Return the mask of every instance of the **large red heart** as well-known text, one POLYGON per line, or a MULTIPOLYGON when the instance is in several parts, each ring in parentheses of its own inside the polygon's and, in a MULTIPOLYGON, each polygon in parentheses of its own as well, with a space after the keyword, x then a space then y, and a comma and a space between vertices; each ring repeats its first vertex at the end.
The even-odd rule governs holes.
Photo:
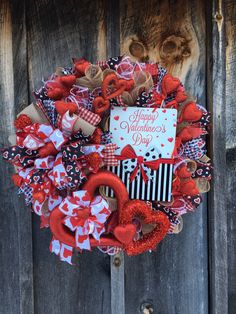
POLYGON ((134 241, 134 240, 125 246, 125 250, 128 255, 135 255, 140 254, 148 250, 155 249, 158 243, 164 238, 167 233, 169 229, 170 223, 167 217, 164 213, 158 211, 156 212, 150 209, 146 203, 140 200, 132 200, 127 202, 120 213, 119 220, 120 224, 130 224, 133 220, 133 219, 138 217, 142 219, 145 224, 156 224, 155 228, 149 233, 144 235, 140 240, 134 241))
MULTIPOLYGON (((89 195, 93 196, 97 188, 101 186, 109 186, 114 192, 116 196, 117 200, 117 209, 119 213, 129 198, 128 193, 124 184, 119 177, 108 171, 104 170, 95 174, 91 174, 88 179, 86 183, 84 184, 83 189, 88 191, 89 195)), ((75 240, 75 236, 73 232, 66 228, 63 222, 65 217, 65 215, 61 212, 57 206, 52 212, 50 218, 50 228, 55 238, 68 245, 76 248, 75 240)), ((110 246, 123 247, 123 244, 112 235, 102 235, 99 242, 91 237, 90 242, 91 246, 110 246)))
MULTIPOLYGON (((136 255, 150 249, 154 249, 159 242, 164 238, 169 228, 169 221, 166 215, 160 212, 153 212, 143 201, 137 200, 128 201, 128 193, 124 184, 118 176, 108 171, 104 170, 94 174, 90 175, 87 181, 83 187, 83 189, 88 191, 89 195, 93 196, 97 188, 105 185, 110 187, 114 192, 117 199, 117 208, 119 216, 119 225, 115 228, 114 233, 115 236, 111 235, 102 235, 99 242, 91 237, 90 242, 91 246, 115 246, 124 248, 129 255, 136 255), (140 240, 134 241, 133 238, 135 234, 136 228, 131 226, 135 217, 141 218, 147 224, 155 224, 156 226, 153 231, 148 234, 145 234, 140 240)), ((50 227, 55 238, 64 243, 73 247, 76 247, 75 242, 75 236, 63 223, 65 216, 57 206, 52 212, 50 218, 50 227)))

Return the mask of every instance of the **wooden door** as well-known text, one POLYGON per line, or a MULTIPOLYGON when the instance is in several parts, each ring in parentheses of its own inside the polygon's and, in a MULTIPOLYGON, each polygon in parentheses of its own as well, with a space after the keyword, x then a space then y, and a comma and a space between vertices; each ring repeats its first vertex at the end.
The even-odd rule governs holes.
POLYGON ((48 251, 51 236, 49 230, 40 230, 38 217, 32 216, 25 206, 23 200, 18 198, 10 179, 13 169, 4 163, 0 165, 1 199, 1 222, 0 229, 1 247, 0 258, 1 288, 0 313, 34 313, 45 314, 49 313, 126 314, 144 313, 177 314, 235 313, 236 304, 235 215, 235 136, 236 132, 234 104, 236 84, 233 75, 235 68, 236 8, 232 0, 201 1, 197 0, 159 1, 129 0, 105 1, 0 0, 0 65, 1 147, 8 144, 8 136, 13 133, 12 123, 16 114, 33 100, 32 90, 40 86, 41 79, 54 71, 55 67, 69 65, 72 57, 85 56, 90 62, 125 53, 137 58, 161 62, 171 72, 182 79, 188 91, 197 97, 201 104, 211 109, 213 116, 213 126, 209 144, 215 168, 214 184, 209 197, 205 195, 204 204, 195 213, 184 215, 184 228, 180 235, 168 235, 154 253, 147 253, 136 257, 116 256, 111 258, 97 251, 85 252, 78 257, 75 268, 60 261, 48 251))

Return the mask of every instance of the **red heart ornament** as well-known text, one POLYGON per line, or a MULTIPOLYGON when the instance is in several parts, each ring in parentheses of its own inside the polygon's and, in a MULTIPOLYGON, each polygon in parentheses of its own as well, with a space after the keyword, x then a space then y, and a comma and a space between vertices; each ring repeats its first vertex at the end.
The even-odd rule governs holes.
POLYGON ((118 77, 113 73, 109 74, 108 74, 103 81, 102 86, 102 94, 103 98, 107 99, 111 99, 116 97, 123 93, 125 91, 126 87, 126 81, 122 79, 118 79, 118 77), (108 86, 109 86, 112 85, 114 90, 113 92, 107 95, 108 86))
POLYGON ((192 122, 197 121, 201 119, 203 113, 202 112, 197 106, 196 104, 197 103, 191 102, 187 104, 186 104, 183 109, 179 120, 180 122, 185 121, 192 122))
POLYGON ((199 128, 190 126, 188 126, 184 128, 179 132, 178 137, 183 142, 189 141, 195 138, 199 137, 203 134, 203 130, 199 128))
POLYGON ((115 237, 122 243, 126 245, 130 243, 133 239, 136 233, 136 229, 135 225, 131 224, 128 224, 123 226, 121 225, 116 226, 113 233, 114 233, 115 237))
MULTIPOLYGON (((108 171, 104 170, 95 174, 91 174, 86 182, 82 188, 87 191, 90 196, 93 196, 97 188, 101 186, 109 186, 114 192, 117 199, 117 208, 119 215, 124 205, 129 199, 128 193, 124 184, 119 177, 108 171)), ((66 228, 63 222, 65 217, 65 215, 61 212, 57 206, 52 212, 50 216, 50 228, 55 238, 64 243, 72 247, 76 247, 75 240, 75 236, 73 232, 66 228)), ((112 235, 102 235, 99 242, 92 237, 91 236, 90 242, 91 246, 110 246, 123 247, 123 244, 112 235)))
POLYGON ((109 100, 104 99, 103 97, 99 96, 94 99, 93 104, 94 112, 97 114, 101 114, 108 109, 109 109, 110 104, 109 100))
POLYGON ((166 74, 163 79, 162 82, 162 92, 165 96, 176 91, 180 84, 180 80, 179 79, 174 77, 170 74, 166 74))
POLYGON ((125 250, 128 255, 135 255, 140 254, 148 250, 155 249, 158 243, 164 238, 167 233, 169 229, 170 223, 167 217, 164 213, 158 211, 156 212, 150 209, 146 203, 142 201, 138 200, 131 200, 125 204, 120 213, 119 220, 120 224, 128 225, 132 222, 134 218, 138 217, 142 219, 145 224, 156 224, 156 227, 149 233, 144 235, 140 240, 134 241, 134 240, 125 246, 125 250))
POLYGON ((175 98, 175 99, 178 103, 182 103, 183 102, 187 99, 187 94, 186 96, 185 91, 179 88, 178 88, 175 98))
MULTIPOLYGON (((119 219, 119 225, 114 228, 114 235, 102 235, 100 241, 98 241, 91 237, 90 242, 91 246, 115 246, 124 248, 129 255, 135 255, 146 251, 147 250, 154 249, 158 243, 162 240, 168 231, 170 223, 167 217, 164 213, 151 211, 144 201, 136 200, 128 201, 128 193, 124 184, 118 176, 108 171, 104 170, 94 174, 90 175, 87 181, 83 187, 87 191, 89 195, 93 196, 98 187, 106 185, 113 189, 114 192, 117 199, 117 207, 119 219), (133 219, 138 216, 147 224, 155 224, 156 226, 153 231, 148 234, 146 234, 140 239, 136 241, 133 240, 136 230, 135 226, 132 223, 133 219)), ((56 239, 72 247, 76 247, 74 233, 69 230, 63 223, 65 216, 57 206, 52 212, 50 218, 50 228, 56 239)))

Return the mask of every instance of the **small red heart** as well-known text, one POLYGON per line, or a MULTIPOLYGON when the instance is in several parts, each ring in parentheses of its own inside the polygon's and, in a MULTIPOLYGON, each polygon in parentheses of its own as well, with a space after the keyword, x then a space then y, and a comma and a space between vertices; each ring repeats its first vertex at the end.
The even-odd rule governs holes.
POLYGON ((184 128, 183 128, 178 135, 178 137, 182 140, 180 141, 185 142, 193 139, 198 137, 202 135, 203 133, 202 129, 194 127, 188 126, 184 128))
POLYGON ((74 75, 68 75, 66 76, 60 76, 59 79, 61 83, 67 87, 72 87, 72 84, 73 86, 76 82, 76 76, 74 75))
POLYGON ((56 101, 55 104, 56 111, 62 116, 63 115, 69 110, 70 114, 77 113, 78 111, 78 107, 76 103, 72 102, 56 101))
POLYGON ((114 234, 117 239, 122 243, 127 245, 128 244, 132 241, 136 233, 136 227, 132 224, 128 224, 124 226, 120 225, 116 226, 114 230, 114 234))
POLYGON ((168 138, 168 140, 170 143, 173 142, 173 137, 169 137, 171 138, 168 138))
POLYGON ((161 144, 162 147, 164 147, 164 144, 161 144))
POLYGON ((109 108, 110 104, 109 100, 104 99, 103 97, 99 96, 100 97, 96 97, 93 102, 94 112, 97 114, 101 114, 109 108))
POLYGON ((175 100, 179 103, 180 103, 184 102, 187 98, 187 95, 186 95, 184 90, 180 89, 179 90, 178 88, 177 93, 175 97, 175 100))
POLYGON ((124 140, 124 138, 122 137, 119 138, 122 140, 124 140))
POLYGON ((200 204, 201 203, 201 199, 199 197, 194 200, 195 203, 200 204))
POLYGON ((114 120, 118 121, 119 120, 119 116, 115 116, 114 119, 114 120))
POLYGON ((180 84, 180 80, 179 79, 174 77, 170 74, 166 74, 163 79, 162 82, 162 91, 164 95, 167 95, 176 91, 180 84))
POLYGON ((164 113, 166 113, 166 109, 165 109, 161 111, 164 113))
POLYGON ((176 124, 173 124, 173 127, 176 127, 176 124))
POLYGON ((125 111, 128 109, 125 107, 123 107, 122 110, 125 111))
POLYGON ((187 121, 192 122, 197 121, 201 119, 203 113, 202 112, 197 106, 196 103, 192 102, 191 102, 184 106, 184 107, 180 117, 180 122, 185 121, 187 121))

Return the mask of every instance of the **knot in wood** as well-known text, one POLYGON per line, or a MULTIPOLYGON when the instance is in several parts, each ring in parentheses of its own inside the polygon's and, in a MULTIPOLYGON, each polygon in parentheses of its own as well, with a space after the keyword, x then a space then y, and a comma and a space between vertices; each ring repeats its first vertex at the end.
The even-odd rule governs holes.
POLYGON ((154 312, 153 304, 151 302, 145 301, 147 302, 143 302, 140 307, 140 312, 143 314, 153 314, 154 312))
POLYGON ((145 48, 143 44, 140 42, 138 41, 134 41, 130 44, 129 49, 129 50, 132 56, 136 57, 134 58, 142 59, 145 53, 145 48))
POLYGON ((165 64, 169 64, 181 62, 186 58, 190 56, 191 54, 191 50, 189 46, 189 40, 183 37, 179 36, 172 35, 168 37, 162 42, 160 49, 160 56, 162 60, 165 64))

